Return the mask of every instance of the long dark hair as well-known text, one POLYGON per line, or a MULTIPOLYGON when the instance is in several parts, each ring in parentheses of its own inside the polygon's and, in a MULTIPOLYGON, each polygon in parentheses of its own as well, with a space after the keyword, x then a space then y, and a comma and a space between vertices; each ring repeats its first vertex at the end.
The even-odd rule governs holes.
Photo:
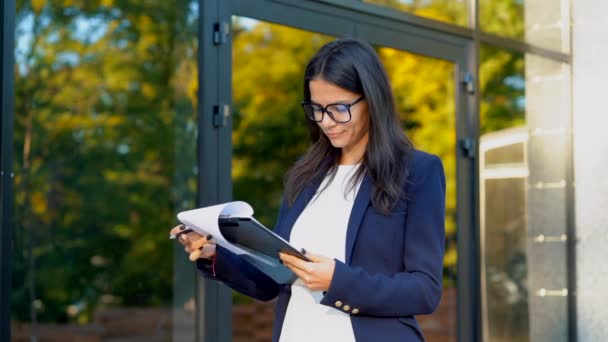
MULTIPOLYGON (((367 42, 346 38, 333 41, 323 46, 310 61, 306 68, 304 78, 304 100, 311 100, 309 85, 310 80, 321 79, 352 92, 364 95, 368 105, 369 121, 369 139, 361 165, 351 179, 351 188, 367 173, 371 178, 373 185, 371 202, 375 209, 387 215, 401 197, 403 182, 407 179, 406 164, 407 158, 413 147, 410 141, 403 132, 395 108, 394 100, 387 74, 377 54, 367 42)), ((293 205, 299 193, 312 181, 321 179, 328 173, 331 180, 335 174, 341 151, 334 147, 315 122, 307 119, 313 144, 286 174, 285 182, 286 198, 289 205, 293 205)))

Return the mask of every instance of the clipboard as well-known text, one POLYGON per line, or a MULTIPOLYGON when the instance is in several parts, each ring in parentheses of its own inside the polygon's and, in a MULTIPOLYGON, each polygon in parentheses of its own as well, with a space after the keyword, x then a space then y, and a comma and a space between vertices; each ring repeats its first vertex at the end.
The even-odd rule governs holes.
POLYGON ((242 258, 279 284, 292 284, 298 277, 287 267, 281 263, 278 252, 283 252, 297 257, 306 261, 312 261, 297 249, 253 218, 253 209, 247 202, 235 201, 201 208, 184 211, 177 214, 177 219, 187 227, 204 236, 212 235, 215 243, 242 258))
POLYGON ((312 261, 282 238, 267 228, 252 217, 218 217, 218 224, 220 231, 227 241, 238 246, 273 259, 279 260, 279 252, 295 256, 305 261, 310 262, 312 261))

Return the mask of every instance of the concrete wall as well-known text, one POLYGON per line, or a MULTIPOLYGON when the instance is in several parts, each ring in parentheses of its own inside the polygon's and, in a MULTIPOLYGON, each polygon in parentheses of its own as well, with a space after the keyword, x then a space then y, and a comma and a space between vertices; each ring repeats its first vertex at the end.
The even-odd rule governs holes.
POLYGON ((579 341, 608 341, 608 101, 608 23, 608 1, 586 0, 572 0, 573 29, 572 33, 573 69, 573 110, 574 156, 577 244, 577 289, 578 333, 579 341))

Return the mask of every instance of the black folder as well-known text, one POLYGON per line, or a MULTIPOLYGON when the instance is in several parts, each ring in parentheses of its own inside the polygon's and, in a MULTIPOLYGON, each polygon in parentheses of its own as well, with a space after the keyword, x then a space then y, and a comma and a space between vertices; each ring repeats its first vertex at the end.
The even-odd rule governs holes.
POLYGON ((244 258, 278 283, 283 284, 292 283, 297 278, 294 273, 280 262, 278 253, 280 252, 295 256, 303 260, 310 262, 311 260, 279 236, 274 233, 252 217, 219 217, 218 222, 219 230, 227 241, 251 253, 253 255, 243 255, 244 258))

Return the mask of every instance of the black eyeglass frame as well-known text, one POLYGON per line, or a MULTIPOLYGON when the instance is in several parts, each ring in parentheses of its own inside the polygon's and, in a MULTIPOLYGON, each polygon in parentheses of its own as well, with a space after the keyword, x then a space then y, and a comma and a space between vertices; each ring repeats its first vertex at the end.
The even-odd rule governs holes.
POLYGON ((310 101, 302 101, 301 104, 306 115, 309 120, 316 122, 320 122, 323 120, 325 113, 336 123, 346 123, 352 120, 351 107, 364 100, 365 100, 365 96, 362 96, 350 103, 336 102, 338 103, 331 103, 325 106, 324 107, 318 104, 314 103, 310 101), (336 120, 332 112, 328 110, 328 107, 337 105, 341 105, 346 107, 348 111, 348 120, 344 121, 340 121, 336 120), (310 116, 306 110, 305 106, 315 106, 320 109, 322 113, 319 121, 314 118, 314 112, 312 113, 313 117, 310 116))

